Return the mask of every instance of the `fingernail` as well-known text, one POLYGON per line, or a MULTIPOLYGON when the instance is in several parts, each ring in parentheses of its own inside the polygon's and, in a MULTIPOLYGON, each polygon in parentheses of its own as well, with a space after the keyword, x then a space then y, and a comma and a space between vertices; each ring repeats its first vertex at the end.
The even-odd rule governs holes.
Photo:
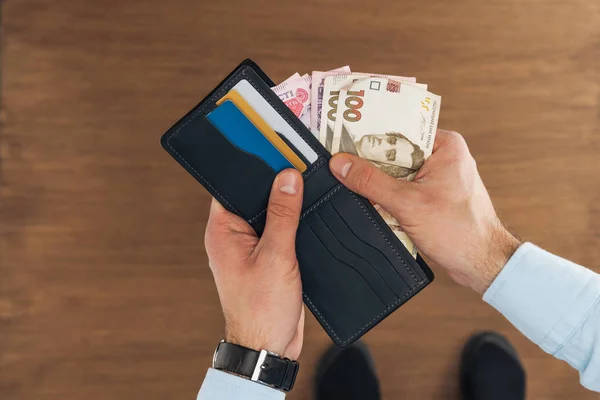
POLYGON ((278 182, 279 190, 284 193, 291 195, 297 194, 298 190, 298 180, 297 176, 294 172, 290 171, 291 172, 285 172, 281 174, 278 178, 278 182))
POLYGON ((332 158, 331 163, 331 168, 333 172, 339 175, 345 179, 353 163, 346 157, 344 156, 337 156, 332 158))

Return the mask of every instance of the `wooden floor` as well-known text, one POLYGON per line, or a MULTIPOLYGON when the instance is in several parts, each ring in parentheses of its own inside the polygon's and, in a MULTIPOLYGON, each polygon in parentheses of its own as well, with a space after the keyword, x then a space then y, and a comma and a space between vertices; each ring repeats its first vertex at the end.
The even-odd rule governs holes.
MULTIPOLYGON (((561 255, 600 271, 600 4, 597 0, 475 0, 415 2, 397 1, 256 1, 130 0, 124 1, 8 0, 3 7, 1 148, 0 399, 192 399, 196 394, 222 331, 222 316, 202 243, 210 198, 206 191, 161 149, 158 138, 245 57, 252 57, 277 81, 293 73, 351 65, 353 70, 417 76, 443 97, 440 126, 464 133, 501 216, 519 235, 561 255)), ((528 373, 529 399, 591 399, 597 397, 579 386, 576 372, 532 345, 475 294, 453 284, 440 270, 435 283, 366 336, 378 364, 385 399, 457 399, 457 362, 462 343, 475 330, 496 329, 510 337, 520 353, 528 373)), ((310 399, 313 365, 330 340, 310 316, 297 387, 288 399, 310 399)))

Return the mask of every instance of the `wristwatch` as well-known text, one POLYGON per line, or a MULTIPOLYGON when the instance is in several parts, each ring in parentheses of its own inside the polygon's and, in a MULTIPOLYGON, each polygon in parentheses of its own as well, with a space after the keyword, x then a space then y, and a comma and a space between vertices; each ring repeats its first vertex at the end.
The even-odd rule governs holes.
POLYGON ((212 367, 215 369, 225 371, 279 390, 290 391, 293 387, 299 367, 297 362, 265 350, 258 351, 234 344, 225 342, 223 339, 216 348, 213 358, 212 367))

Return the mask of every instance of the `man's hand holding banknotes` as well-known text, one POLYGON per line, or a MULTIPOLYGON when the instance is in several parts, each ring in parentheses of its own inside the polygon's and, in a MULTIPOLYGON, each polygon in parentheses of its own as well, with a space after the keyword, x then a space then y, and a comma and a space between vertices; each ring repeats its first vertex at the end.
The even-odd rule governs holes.
MULTIPOLYGON (((364 73, 352 73, 349 67, 345 66, 327 72, 313 71, 312 76, 306 75, 298 78, 294 75, 272 89, 322 143, 331 154, 342 152, 356 155, 367 160, 394 178, 412 180, 423 163, 432 153, 437 127, 442 97, 427 91, 427 85, 415 82, 417 78, 364 73), (310 96, 303 95, 308 90, 312 91, 310 96)), ((403 230, 397 220, 380 205, 375 205, 381 215, 413 257, 417 257, 417 248, 403 230)))

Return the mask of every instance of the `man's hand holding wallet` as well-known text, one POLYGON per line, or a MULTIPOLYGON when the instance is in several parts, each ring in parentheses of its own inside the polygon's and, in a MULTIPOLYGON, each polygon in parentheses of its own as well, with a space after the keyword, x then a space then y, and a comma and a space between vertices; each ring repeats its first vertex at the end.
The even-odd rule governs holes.
POLYGON ((205 237, 205 242, 210 267, 213 273, 225 317, 225 327, 224 342, 241 346, 241 356, 232 361, 232 355, 227 355, 223 365, 218 365, 221 349, 217 350, 213 367, 251 379, 262 349, 275 354, 270 360, 279 361, 282 365, 278 374, 260 373, 255 379, 279 389, 291 390, 297 370, 297 364, 289 360, 297 360, 302 349, 304 326, 304 308, 302 302, 302 285, 295 250, 295 241, 302 205, 303 182, 300 173, 290 168, 278 175, 274 182, 269 199, 265 228, 262 236, 258 238, 252 227, 240 217, 228 211, 219 203, 213 199, 205 237), (244 358, 255 356, 244 371, 244 358))

